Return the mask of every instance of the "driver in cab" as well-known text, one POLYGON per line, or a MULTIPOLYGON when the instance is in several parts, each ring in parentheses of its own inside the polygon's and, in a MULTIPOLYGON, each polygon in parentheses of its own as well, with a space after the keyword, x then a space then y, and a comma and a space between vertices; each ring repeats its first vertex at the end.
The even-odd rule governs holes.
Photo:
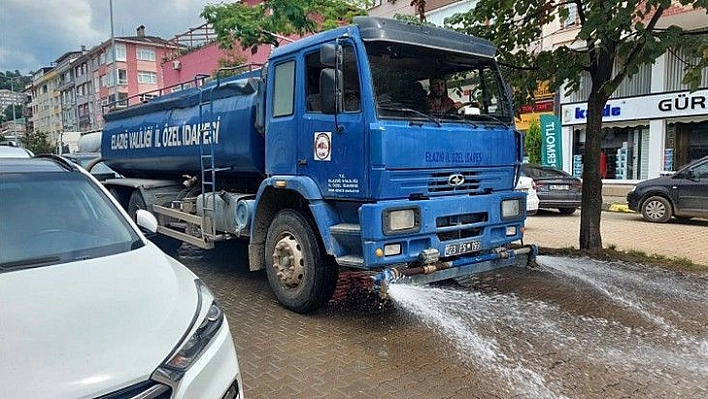
POLYGON ((447 95, 447 87, 445 79, 438 79, 434 78, 430 80, 430 92, 427 99, 429 108, 431 112, 439 113, 450 112, 458 110, 462 107, 462 103, 456 102, 447 95))

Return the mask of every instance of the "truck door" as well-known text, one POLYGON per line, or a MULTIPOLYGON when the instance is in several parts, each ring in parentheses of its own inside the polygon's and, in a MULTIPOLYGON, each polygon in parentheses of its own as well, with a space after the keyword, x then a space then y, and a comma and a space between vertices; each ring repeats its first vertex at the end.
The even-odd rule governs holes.
POLYGON ((315 180, 319 186, 323 196, 330 198, 363 198, 367 196, 368 179, 365 166, 368 161, 368 154, 365 150, 366 129, 363 122, 360 77, 354 45, 350 43, 343 46, 343 110, 335 115, 322 113, 319 83, 321 71, 327 67, 320 62, 320 46, 309 49, 303 53, 304 59, 300 73, 303 84, 300 89, 304 99, 299 110, 303 116, 303 128, 297 144, 298 174, 309 176, 315 180))

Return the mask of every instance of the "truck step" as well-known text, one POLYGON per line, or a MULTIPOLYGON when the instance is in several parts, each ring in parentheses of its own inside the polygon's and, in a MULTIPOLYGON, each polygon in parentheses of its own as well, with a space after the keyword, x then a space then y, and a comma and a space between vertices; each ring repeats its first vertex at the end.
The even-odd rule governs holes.
POLYGON ((340 223, 342 224, 337 224, 330 227, 331 234, 348 235, 361 235, 361 228, 359 224, 347 223, 340 223))
POLYGON ((364 259, 361 257, 353 255, 346 255, 348 256, 337 257, 337 262, 340 266, 353 267, 360 268, 364 266, 364 259))

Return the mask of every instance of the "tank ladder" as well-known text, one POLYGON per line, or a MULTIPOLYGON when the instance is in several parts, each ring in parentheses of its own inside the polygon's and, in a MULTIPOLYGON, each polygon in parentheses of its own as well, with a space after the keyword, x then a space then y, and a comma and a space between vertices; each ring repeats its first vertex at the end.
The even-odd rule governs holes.
POLYGON ((215 219, 216 191, 216 175, 217 169, 215 165, 214 153, 213 128, 214 115, 213 108, 213 93, 215 86, 211 85, 205 88, 201 86, 197 85, 200 91, 199 108, 199 138, 201 177, 202 209, 203 209, 202 222, 202 233, 205 240, 210 241, 217 241, 217 236, 215 219), (203 143, 206 135, 210 138, 208 145, 203 143))

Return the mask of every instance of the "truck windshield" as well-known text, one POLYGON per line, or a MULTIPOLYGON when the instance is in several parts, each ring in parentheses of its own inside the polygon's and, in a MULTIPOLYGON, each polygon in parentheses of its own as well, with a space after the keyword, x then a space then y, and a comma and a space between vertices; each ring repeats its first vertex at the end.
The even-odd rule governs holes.
POLYGON ((403 44, 383 42, 368 42, 366 47, 372 75, 378 116, 386 119, 427 120, 426 115, 440 120, 460 121, 461 120, 484 124, 512 124, 511 105, 496 65, 492 59, 403 44))

